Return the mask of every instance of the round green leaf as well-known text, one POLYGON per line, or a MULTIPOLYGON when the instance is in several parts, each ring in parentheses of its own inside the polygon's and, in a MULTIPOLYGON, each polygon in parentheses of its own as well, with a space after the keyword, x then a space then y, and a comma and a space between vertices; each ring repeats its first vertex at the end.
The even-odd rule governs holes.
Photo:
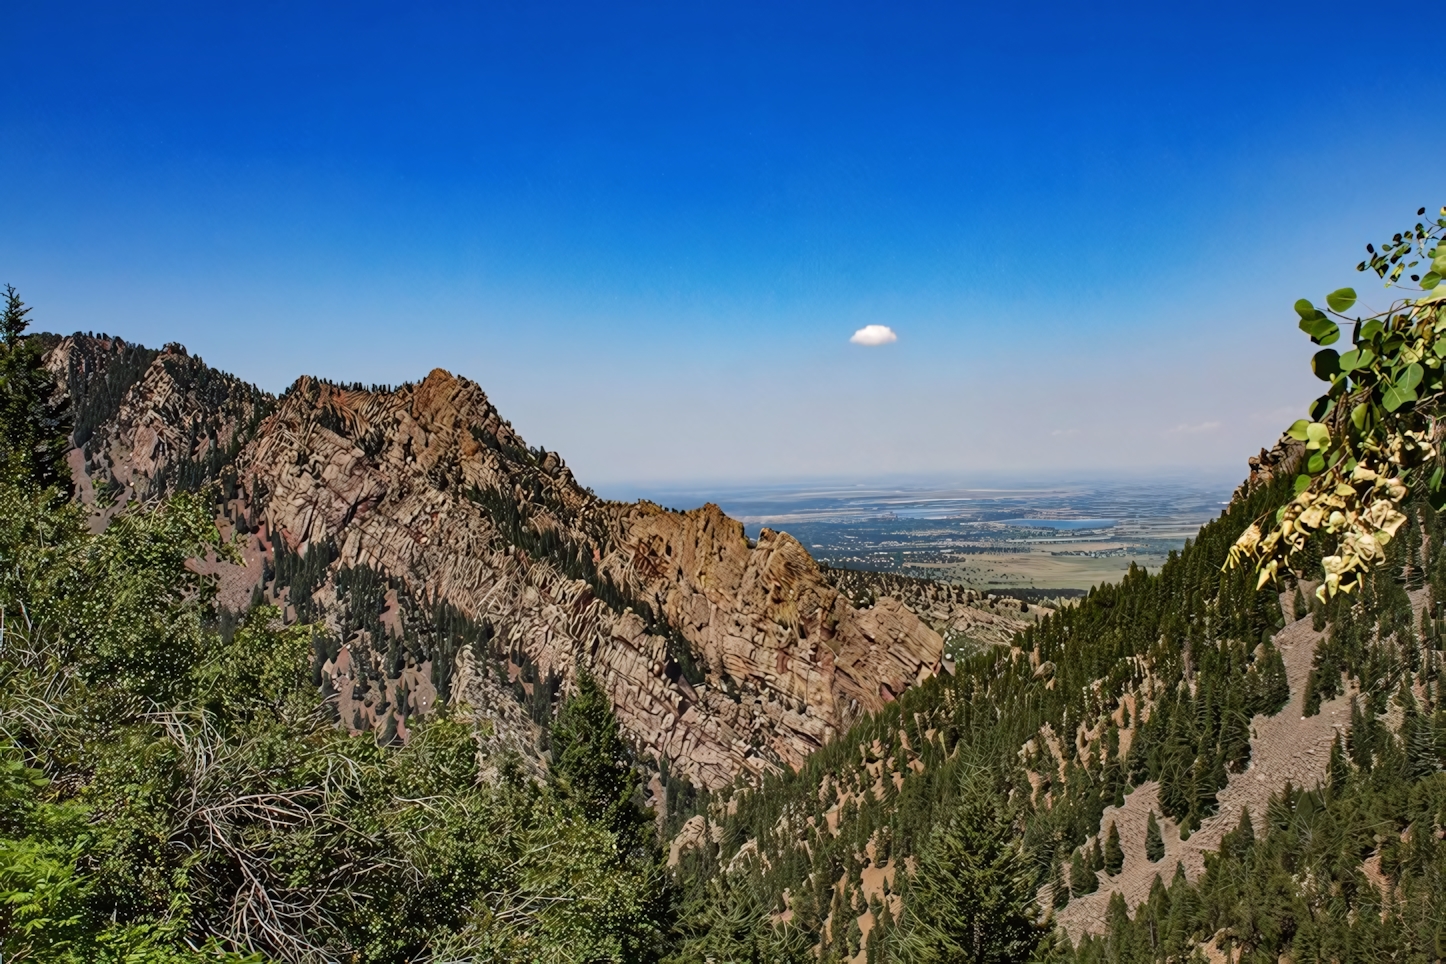
POLYGON ((1341 357, 1334 349, 1326 348, 1316 353, 1312 359, 1312 368, 1317 377, 1323 380, 1330 381, 1341 371, 1341 357))
POLYGON ((1310 319, 1304 319, 1300 322, 1298 327, 1310 336, 1315 343, 1322 345, 1328 345, 1334 343, 1339 337, 1339 326, 1323 316, 1310 319))
POLYGON ((1434 270, 1424 275, 1421 280, 1420 285, 1423 290, 1430 290, 1436 287, 1440 282, 1442 275, 1434 270))
POLYGON ((1316 452, 1307 460, 1307 471, 1311 474, 1318 474, 1324 470, 1325 466, 1325 460, 1322 453, 1316 452))
POLYGON ((1357 297, 1353 288, 1345 287, 1330 293, 1327 297, 1327 303, 1332 310, 1341 314, 1354 305, 1357 297))
POLYGON ((1317 314, 1317 310, 1311 302, 1305 299, 1299 299, 1293 307, 1303 320, 1307 320, 1312 318, 1317 314))
POLYGON ((1416 394, 1413 389, 1404 389, 1397 385, 1389 385, 1383 395, 1382 402, 1387 412, 1394 412, 1406 404, 1416 400, 1416 394))
POLYGON ((1417 363, 1412 363, 1400 374, 1395 383, 1400 389, 1413 390, 1420 384, 1424 374, 1422 366, 1417 363))
POLYGON ((1307 428, 1310 423, 1307 419, 1298 419, 1287 429, 1286 434, 1293 439, 1304 442, 1307 438, 1307 428))
POLYGON ((1362 347, 1347 352, 1341 355, 1339 364, 1341 371, 1350 372, 1369 367, 1376 357, 1369 348, 1362 347))
POLYGON ((1298 495, 1310 486, 1311 482, 1311 476, 1304 474, 1296 476, 1293 487, 1294 494, 1298 495))

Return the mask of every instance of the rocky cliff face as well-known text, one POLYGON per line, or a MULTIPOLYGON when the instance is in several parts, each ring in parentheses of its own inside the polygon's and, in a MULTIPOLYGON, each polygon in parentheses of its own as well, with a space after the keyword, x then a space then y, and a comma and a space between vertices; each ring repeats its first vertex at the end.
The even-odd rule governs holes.
POLYGON ((623 726, 642 747, 700 786, 721 787, 743 771, 797 764, 862 711, 875 709, 941 666, 942 636, 900 601, 886 596, 861 609, 828 581, 803 547, 789 535, 765 530, 755 544, 714 505, 686 512, 600 500, 579 485, 557 454, 527 447, 474 383, 437 369, 420 383, 389 390, 349 389, 303 377, 279 400, 207 367, 175 345, 151 354, 117 341, 75 336, 55 343, 49 364, 79 403, 92 407, 76 458, 84 492, 108 491, 120 500, 218 480, 219 521, 246 543, 246 568, 210 563, 231 585, 230 604, 238 607, 256 584, 291 604, 293 612, 326 618, 340 644, 318 654, 318 675, 347 724, 405 729, 406 714, 427 711, 443 693, 486 710, 508 684, 526 699, 546 701, 555 686, 586 665, 610 692, 623 726), (444 609, 476 628, 470 648, 397 646, 444 609), (359 571, 383 575, 366 618, 351 619, 359 571), (392 669, 368 687, 365 671, 384 649, 392 669), (280 568, 309 574, 283 593, 274 577, 280 568))
POLYGON ((193 489, 208 481, 217 481, 251 436, 274 399, 254 386, 211 368, 177 344, 158 352, 114 338, 77 335, 55 340, 46 359, 60 389, 72 398, 75 428, 71 467, 85 500, 107 502, 162 495, 178 488, 193 489))
POLYGON ((1252 456, 1248 458, 1249 474, 1232 495, 1232 501, 1242 500, 1280 475, 1297 472, 1305 450, 1304 443, 1283 435, 1270 450, 1262 448, 1258 456, 1252 456))

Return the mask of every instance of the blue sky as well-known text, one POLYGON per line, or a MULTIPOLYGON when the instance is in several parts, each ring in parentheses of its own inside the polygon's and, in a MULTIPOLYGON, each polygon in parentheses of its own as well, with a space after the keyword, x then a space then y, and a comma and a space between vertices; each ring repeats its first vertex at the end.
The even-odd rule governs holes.
POLYGON ((616 491, 634 483, 812 478, 1209 472, 1231 477, 1314 397, 1307 340, 1294 329, 1291 302, 1352 283, 1377 302, 1380 288, 1352 272, 1362 247, 1444 202, 1441 72, 1420 66, 1420 22, 1330 4, 534 4, 250 4, 225 14, 188 5, 7 5, 0 91, 0 280, 17 284, 45 330, 104 330, 151 344, 180 340, 212 363, 279 391, 301 372, 363 382, 415 380, 437 365, 478 380, 529 441, 562 451, 584 482, 616 491), (867 323, 892 326, 899 341, 870 349, 847 340, 867 323))

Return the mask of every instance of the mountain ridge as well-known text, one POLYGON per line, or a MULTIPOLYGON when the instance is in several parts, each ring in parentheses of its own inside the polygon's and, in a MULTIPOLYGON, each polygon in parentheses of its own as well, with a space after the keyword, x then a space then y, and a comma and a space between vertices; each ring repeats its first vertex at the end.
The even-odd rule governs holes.
MULTIPOLYGON (((79 335, 49 339, 48 366, 85 415, 72 465, 83 497, 118 505, 208 483, 217 485, 220 521, 245 542, 240 574, 223 561, 210 568, 232 590, 223 602, 240 609, 249 577, 276 567, 276 548, 300 558, 325 550, 327 574, 309 589, 324 610, 336 607, 336 573, 362 567, 387 576, 403 594, 452 607, 465 618, 487 626, 508 653, 507 683, 564 685, 581 664, 598 676, 638 748, 703 788, 719 788, 740 775, 799 764, 862 713, 877 709, 942 666, 943 636, 900 601, 885 595, 861 610, 827 580, 805 548, 788 534, 765 529, 755 543, 714 504, 685 512, 599 499, 579 484, 558 453, 528 447, 476 383, 441 370, 397 388, 345 386, 303 376, 278 398, 212 368, 174 344, 156 353, 114 338, 79 335)), ((350 725, 405 730, 406 712, 437 667, 421 653, 404 656, 397 681, 384 681, 369 710, 347 704, 339 710, 350 725)), ((347 688, 361 642, 384 647, 385 640, 356 637, 318 660, 335 693, 347 688)), ((964 594, 929 605, 940 627, 999 619, 964 594)), ((293 615, 304 615, 311 604, 291 599, 293 615)), ((477 692, 457 697, 485 702, 493 698, 477 692)))

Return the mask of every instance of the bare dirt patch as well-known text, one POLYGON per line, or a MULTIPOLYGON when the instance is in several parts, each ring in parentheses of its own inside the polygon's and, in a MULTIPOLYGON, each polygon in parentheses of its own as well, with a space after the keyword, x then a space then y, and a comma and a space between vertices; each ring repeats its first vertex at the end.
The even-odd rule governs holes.
MULTIPOLYGON (((1218 850, 1223 835, 1238 827, 1242 809, 1249 809, 1257 832, 1263 832, 1262 815, 1271 796, 1289 784, 1312 789, 1324 778, 1334 735, 1348 726, 1350 693, 1323 703, 1318 716, 1302 717, 1305 686, 1322 633, 1312 630, 1310 617, 1291 623, 1273 638, 1284 659, 1291 694, 1289 703, 1277 716, 1256 716, 1252 722, 1251 761, 1245 772, 1233 775, 1218 796, 1219 811, 1203 823, 1187 842, 1180 839, 1178 826, 1160 815, 1157 784, 1151 780, 1130 792, 1123 808, 1106 808, 1100 827, 1116 822, 1125 859, 1121 873, 1112 877, 1099 872, 1100 888, 1095 893, 1071 900, 1055 918, 1075 942, 1085 933, 1103 933, 1111 894, 1121 892, 1131 910, 1147 899, 1156 874, 1168 882, 1179 862, 1190 880, 1196 880, 1204 870, 1204 854, 1218 850), (1167 851, 1159 862, 1149 862, 1144 853, 1146 823, 1151 809, 1157 814, 1167 851)), ((1042 903, 1049 894, 1041 892, 1042 903)))

